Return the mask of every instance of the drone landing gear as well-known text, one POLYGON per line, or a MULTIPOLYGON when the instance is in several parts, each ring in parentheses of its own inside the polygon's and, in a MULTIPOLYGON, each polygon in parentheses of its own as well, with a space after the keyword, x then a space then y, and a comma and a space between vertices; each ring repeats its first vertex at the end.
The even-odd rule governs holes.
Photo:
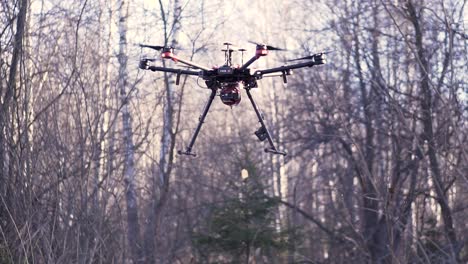
POLYGON ((287 155, 287 153, 282 151, 279 151, 275 146, 272 139, 270 134, 265 124, 264 119, 257 106, 250 92, 250 88, 245 88, 248 97, 252 104, 260 123, 261 123, 261 127, 256 131, 255 130, 255 134, 260 141, 268 140, 270 147, 271 148, 265 148, 265 152, 275 154, 279 154, 285 156, 287 155))
POLYGON ((199 133, 206 117, 210 107, 216 95, 216 88, 212 88, 211 90, 212 90, 211 94, 205 107, 202 114, 199 119, 199 122, 195 131, 193 135, 192 136, 191 140, 185 151, 179 150, 177 154, 182 155, 197 156, 195 155, 197 154, 192 152, 192 148, 199 133))

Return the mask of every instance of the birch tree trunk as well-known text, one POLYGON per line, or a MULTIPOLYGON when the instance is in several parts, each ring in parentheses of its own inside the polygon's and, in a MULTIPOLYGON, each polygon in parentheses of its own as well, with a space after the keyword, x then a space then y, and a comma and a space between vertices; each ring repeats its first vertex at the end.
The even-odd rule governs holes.
POLYGON ((133 139, 133 135, 131 115, 129 107, 130 93, 127 89, 128 84, 127 57, 127 22, 129 6, 129 1, 121 0, 118 2, 119 12, 119 53, 118 57, 119 65, 119 70, 118 89, 120 93, 122 108, 122 122, 124 149, 124 178, 128 228, 127 232, 129 246, 133 263, 143 263, 142 252, 139 244, 140 230, 138 217, 137 196, 135 182, 134 146, 133 139))

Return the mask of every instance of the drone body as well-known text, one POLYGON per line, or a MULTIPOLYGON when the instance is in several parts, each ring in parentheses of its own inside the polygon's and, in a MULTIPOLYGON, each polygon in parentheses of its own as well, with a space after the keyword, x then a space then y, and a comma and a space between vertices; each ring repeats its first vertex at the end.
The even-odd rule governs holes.
POLYGON ((266 126, 262 115, 251 95, 250 89, 258 87, 257 80, 267 77, 273 77, 278 76, 282 77, 284 82, 287 83, 287 76, 292 74, 292 69, 307 67, 324 64, 325 63, 324 54, 320 53, 294 60, 308 60, 305 62, 251 72, 250 65, 261 57, 267 56, 270 50, 283 50, 278 48, 262 44, 256 44, 256 51, 254 56, 241 66, 232 66, 232 53, 236 51, 241 51, 243 55, 244 49, 233 50, 231 43, 224 43, 227 48, 222 50, 225 54, 225 64, 220 67, 209 68, 181 58, 176 56, 172 47, 145 45, 139 46, 162 51, 161 56, 164 59, 170 59, 175 62, 179 62, 195 68, 197 70, 185 70, 173 68, 150 66, 149 63, 152 59, 142 59, 139 66, 141 69, 155 71, 167 72, 176 74, 176 83, 178 86, 181 75, 188 75, 197 76, 203 79, 210 90, 211 94, 202 114, 197 127, 188 146, 185 151, 178 151, 178 154, 196 156, 192 151, 193 146, 208 112, 213 100, 219 89, 219 95, 222 102, 229 106, 237 105, 241 100, 241 88, 245 89, 259 120, 261 127, 254 133, 260 141, 268 140, 270 147, 265 149, 265 152, 276 154, 286 155, 286 153, 278 150, 274 144, 271 135, 266 126))

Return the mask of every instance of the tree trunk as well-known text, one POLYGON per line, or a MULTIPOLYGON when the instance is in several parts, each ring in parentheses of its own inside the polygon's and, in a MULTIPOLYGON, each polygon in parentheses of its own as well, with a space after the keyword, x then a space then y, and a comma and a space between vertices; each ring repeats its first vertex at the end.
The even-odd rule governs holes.
POLYGON ((10 104, 15 94, 17 88, 16 81, 17 74, 20 61, 23 51, 23 41, 26 24, 26 19, 29 1, 27 0, 21 0, 18 5, 18 13, 16 27, 16 32, 14 36, 13 47, 13 51, 10 64, 9 75, 5 92, 3 95, 3 88, 0 89, 0 96, 4 96, 0 102, 0 174, 0 187, 1 185, 0 194, 7 192, 8 185, 7 183, 9 174, 8 169, 9 167, 7 153, 8 155, 7 144, 8 146, 7 138, 9 134, 7 125, 9 113, 10 104))
POLYGON ((373 92, 367 88, 366 82, 361 64, 361 51, 359 35, 357 30, 360 25, 360 15, 356 16, 356 26, 353 27, 354 41, 354 53, 355 64, 359 81, 359 87, 364 119, 364 138, 362 147, 356 151, 358 156, 357 161, 363 160, 357 166, 361 167, 358 169, 362 192, 362 199, 363 207, 362 211, 363 221, 363 235, 373 263, 381 263, 384 257, 388 253, 385 248, 385 244, 387 240, 386 223, 385 218, 379 219, 379 200, 378 191, 374 175, 375 147, 374 142, 375 134, 375 130, 373 126, 374 118, 374 105, 372 101, 373 92))
POLYGON ((129 246, 133 263, 144 263, 140 243, 140 229, 138 217, 137 196, 135 182, 134 147, 131 115, 129 107, 130 94, 127 90, 128 83, 127 60, 126 47, 127 49, 127 23, 129 4, 124 0, 118 1, 119 13, 119 53, 118 57, 119 65, 119 72, 118 89, 120 92, 122 108, 122 122, 124 149, 124 178, 128 228, 127 232, 129 246))
MULTIPOLYGON (((29 2, 26 0, 21 0, 18 4, 18 12, 16 24, 16 30, 13 41, 13 48, 9 70, 5 89, 0 86, 0 196, 1 200, 0 205, 0 229, 9 231, 3 235, 7 243, 3 244, 12 248, 13 252, 12 256, 17 261, 21 262, 22 258, 26 257, 28 253, 24 248, 19 246, 22 238, 11 232, 19 225, 23 225, 24 217, 15 215, 21 213, 25 210, 16 203, 28 202, 22 197, 18 195, 25 196, 24 190, 17 190, 14 184, 21 183, 23 179, 14 179, 22 172, 18 167, 17 171, 13 171, 13 166, 18 166, 12 159, 18 159, 16 151, 19 146, 14 142, 13 127, 14 122, 11 120, 15 114, 14 105, 17 104, 15 96, 18 90, 17 79, 18 71, 23 52, 23 43, 25 34, 27 13, 29 2)), ((24 161, 17 160, 18 164, 24 161)))
POLYGON ((437 197, 437 201, 441 209, 445 233, 450 243, 449 248, 452 262, 457 263, 460 248, 454 228, 454 226, 451 209, 448 202, 444 188, 445 188, 443 181, 439 163, 437 156, 436 139, 434 135, 433 114, 433 99, 432 90, 429 78, 429 71, 430 69, 423 43, 423 30, 420 25, 422 12, 418 12, 410 0, 407 4, 410 19, 415 31, 415 40, 417 56, 419 67, 418 67, 420 76, 419 81, 422 94, 420 103, 421 107, 422 121, 424 129, 422 137, 428 147, 427 153, 429 157, 429 162, 432 180, 434 181, 434 186, 437 197))
MULTIPOLYGON (((153 199, 150 203, 147 228, 145 232, 145 254, 148 259, 148 261, 152 263, 156 261, 156 257, 159 252, 158 239, 161 237, 158 235, 159 231, 163 208, 167 202, 169 193, 169 181, 173 166, 173 162, 176 132, 174 130, 174 120, 175 98, 173 89, 173 85, 168 74, 164 73, 165 98, 163 108, 163 129, 161 138, 161 142, 159 162, 159 166, 153 165, 155 169, 153 171, 153 195, 153 199)), ((173 4, 173 11, 172 26, 169 25, 169 21, 164 8, 162 1, 159 1, 159 3, 164 30, 165 44, 167 46, 177 47, 177 39, 180 28, 180 18, 182 10, 182 4, 179 0, 175 0, 173 4)), ((163 59, 163 67, 167 62, 163 59)))

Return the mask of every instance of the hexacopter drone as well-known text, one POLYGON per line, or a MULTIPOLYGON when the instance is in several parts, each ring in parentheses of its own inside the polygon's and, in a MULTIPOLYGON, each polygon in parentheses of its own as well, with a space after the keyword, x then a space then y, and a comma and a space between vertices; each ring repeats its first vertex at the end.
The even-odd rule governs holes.
POLYGON ((307 67, 324 64, 325 62, 324 53, 319 53, 289 61, 308 60, 304 62, 267 69, 251 71, 248 67, 262 56, 267 56, 270 50, 284 50, 268 45, 255 43, 256 47, 255 55, 241 66, 232 64, 232 53, 236 51, 245 52, 245 49, 235 49, 231 43, 227 42, 223 44, 227 47, 222 50, 225 54, 225 65, 218 67, 209 68, 181 58, 175 55, 173 47, 157 46, 140 44, 141 47, 162 51, 161 56, 164 59, 170 59, 175 62, 179 62, 187 65, 196 70, 190 70, 153 66, 148 64, 155 59, 144 58, 140 60, 139 68, 146 70, 157 71, 172 73, 176 73, 176 85, 178 85, 180 80, 181 75, 188 75, 197 76, 205 81, 207 88, 211 90, 211 94, 199 119, 199 122, 185 151, 179 150, 177 154, 196 156, 192 149, 212 103, 219 89, 219 94, 221 101, 225 104, 230 106, 237 105, 241 99, 241 88, 244 88, 250 101, 255 111, 261 126, 258 130, 254 132, 260 141, 268 140, 270 148, 265 148, 265 152, 282 155, 286 155, 286 153, 277 149, 274 144, 271 135, 264 122, 264 118, 252 97, 250 89, 258 87, 257 80, 267 77, 282 77, 284 82, 287 83, 287 76, 292 74, 292 69, 307 67))

